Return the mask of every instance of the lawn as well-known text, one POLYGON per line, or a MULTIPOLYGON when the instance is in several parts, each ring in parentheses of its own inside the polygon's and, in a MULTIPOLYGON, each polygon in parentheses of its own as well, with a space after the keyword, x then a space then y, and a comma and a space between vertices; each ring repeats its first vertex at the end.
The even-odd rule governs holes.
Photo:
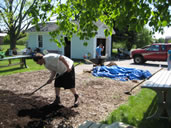
POLYGON ((107 118, 104 122, 103 120, 102 123, 108 124, 112 124, 114 122, 125 122, 123 123, 129 124, 136 127, 137 128, 170 128, 171 124, 168 120, 160 119, 147 119, 147 117, 151 116, 157 109, 157 102, 156 93, 153 91, 149 89, 141 89, 140 93, 134 96, 130 96, 128 101, 127 103, 122 105, 117 109, 112 112, 107 118))
MULTIPOLYGON (((134 126, 138 128, 169 128, 171 125, 167 120, 147 120, 146 117, 147 117, 153 113, 157 109, 156 104, 156 93, 153 91, 149 89, 141 89, 140 93, 134 96, 130 96, 128 102, 122 105, 111 113, 109 115, 106 119, 107 120, 102 121, 102 123, 111 124, 114 122, 116 122, 120 121, 134 126)), ((37 65, 32 59, 28 59, 26 60, 28 68, 20 68, 19 65, 15 66, 8 67, 4 68, 0 68, 0 76, 5 75, 10 75, 16 73, 24 72, 28 72, 40 70, 44 70, 45 69, 44 66, 37 65)), ((3 65, 7 63, 7 61, 0 61, 0 65, 3 65)), ((19 49, 23 49, 26 47, 22 46, 18 46, 19 49)), ((7 49, 9 47, 5 46, 4 45, 3 49, 7 49)), ((78 64, 77 60, 74 64, 78 64)))
MULTIPOLYGON (((1 47, 3 52, 4 52, 11 47, 8 45, 0 45, 0 47, 1 47)), ((24 45, 16 45, 17 50, 19 51, 27 47, 24 45)))
MULTIPOLYGON (((0 73, 1 77, 3 75, 8 75, 16 73, 27 72, 35 71, 40 70, 46 69, 45 68, 44 66, 41 66, 37 64, 31 59, 26 59, 26 61, 28 68, 20 68, 20 65, 10 66, 11 67, 0 68, 0 73)), ((0 66, 3 65, 8 64, 8 61, 0 61, 0 66)), ((12 60, 12 62, 13 64, 13 61, 16 62, 14 61, 19 61, 19 60, 12 60)))
MULTIPOLYGON (((45 68, 44 66, 41 66, 37 64, 31 59, 26 59, 26 61, 28 68, 20 68, 20 65, 10 66, 11 67, 0 68, 0 76, 4 75, 8 75, 16 73, 27 72, 42 70, 46 69, 45 68)), ((1 45, 1 48, 3 49, 3 53, 4 52, 11 46, 7 45, 1 45)), ((25 45, 19 45, 15 46, 18 48, 18 52, 19 51, 25 48, 25 45)), ((9 64, 8 63, 8 61, 0 61, 0 66, 5 65, 9 64)), ((16 60, 12 60, 12 63, 19 62, 19 60, 15 59, 16 60)), ((80 61, 75 61, 74 65, 75 64, 76 66, 79 62, 80 61)))

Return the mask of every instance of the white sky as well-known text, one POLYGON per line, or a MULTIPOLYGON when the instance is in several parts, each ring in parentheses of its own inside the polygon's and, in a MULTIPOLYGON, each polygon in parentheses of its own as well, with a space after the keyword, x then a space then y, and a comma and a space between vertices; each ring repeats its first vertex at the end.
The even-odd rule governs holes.
POLYGON ((171 36, 171 27, 167 28, 169 27, 165 27, 164 29, 164 33, 162 34, 157 32, 152 36, 155 36, 156 39, 163 38, 170 36, 171 36))

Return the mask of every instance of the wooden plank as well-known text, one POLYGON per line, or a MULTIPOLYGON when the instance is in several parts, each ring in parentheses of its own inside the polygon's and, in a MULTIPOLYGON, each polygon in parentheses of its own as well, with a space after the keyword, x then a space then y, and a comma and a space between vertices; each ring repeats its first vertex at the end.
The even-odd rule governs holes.
POLYGON ((160 71, 160 72, 156 74, 144 83, 141 87, 144 88, 160 88, 161 84, 161 81, 162 83, 164 78, 165 80, 165 75, 163 75, 164 71, 160 71))
POLYGON ((94 123, 89 127, 87 128, 100 128, 102 124, 98 123, 94 123))
POLYGON ((105 128, 109 125, 106 124, 103 124, 99 127, 101 128, 105 128))
POLYGON ((158 88, 159 87, 161 82, 163 81, 164 77, 165 76, 161 74, 163 74, 163 71, 160 72, 156 75, 159 75, 155 77, 157 78, 153 80, 154 84, 153 87, 156 88, 157 87, 158 88))
POLYGON ((168 71, 167 75, 168 73, 168 76, 167 80, 165 84, 165 88, 171 88, 171 71, 168 71))
POLYGON ((158 82, 158 87, 164 88, 162 87, 164 87, 166 82, 168 78, 168 73, 169 72, 165 71, 164 72, 163 71, 161 75, 160 75, 162 79, 160 82, 159 84, 158 82))
POLYGON ((145 82, 144 83, 141 87, 144 88, 150 88, 154 86, 155 82, 154 81, 159 79, 160 78, 160 74, 159 76, 160 72, 159 72, 153 76, 148 80, 145 82))
POLYGON ((93 125, 94 122, 90 121, 86 121, 77 128, 88 128, 92 125, 93 125))

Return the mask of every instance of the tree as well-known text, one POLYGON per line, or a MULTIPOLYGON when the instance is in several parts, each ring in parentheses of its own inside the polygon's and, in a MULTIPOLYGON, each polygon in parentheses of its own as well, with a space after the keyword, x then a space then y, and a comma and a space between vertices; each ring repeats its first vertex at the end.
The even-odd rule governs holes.
MULTIPOLYGON (((106 24, 109 28, 105 30, 105 35, 111 35, 113 28, 117 28, 120 30, 124 29, 125 25, 129 24, 129 30, 139 31, 143 29, 144 25, 149 24, 149 26, 153 28, 153 31, 162 31, 163 27, 167 26, 171 26, 171 19, 170 10, 169 6, 171 5, 171 0, 161 0, 155 1, 157 0, 66 0, 66 4, 61 4, 60 0, 57 0, 56 4, 53 5, 49 3, 53 0, 42 0, 44 3, 39 6, 39 9, 43 9, 40 11, 43 11, 44 6, 51 7, 51 16, 55 14, 56 16, 56 22, 59 27, 59 29, 55 31, 50 33, 55 41, 59 43, 63 42, 63 36, 67 36, 70 40, 73 34, 77 34, 82 40, 87 39, 95 35, 97 30, 97 26, 93 23, 100 20, 106 24), (61 35, 61 40, 57 40, 55 35, 61 35), (70 22, 75 21, 77 22, 70 22)), ((35 19, 41 19, 44 21, 49 21, 51 17, 42 16, 38 18, 36 14, 35 19)), ((44 10, 46 12, 50 10, 44 10)), ((40 13, 35 13, 38 14, 40 13)))
POLYGON ((144 46, 149 45, 153 42, 152 35, 152 34, 147 28, 143 28, 143 30, 142 31, 137 33, 136 42, 135 40, 136 44, 135 42, 137 48, 140 48, 144 46))
POLYGON ((134 44, 135 46, 136 42, 137 32, 134 30, 128 30, 129 26, 127 25, 123 28, 125 29, 120 30, 116 28, 114 28, 116 33, 116 34, 112 36, 114 37, 112 37, 114 42, 124 42, 124 45, 126 49, 130 51, 132 48, 134 44))
POLYGON ((158 43, 165 43, 165 39, 163 38, 159 38, 158 41, 158 43))
POLYGON ((27 30, 32 21, 33 23, 32 17, 29 17, 29 13, 30 14, 32 9, 35 7, 39 0, 34 0, 27 2, 29 1, 23 0, 3 0, 3 3, 1 0, 0 7, 0 12, 1 26, 4 26, 4 28, 3 28, 7 33, 9 35, 10 45, 10 49, 12 49, 16 47, 16 41, 25 36, 25 30, 27 30))

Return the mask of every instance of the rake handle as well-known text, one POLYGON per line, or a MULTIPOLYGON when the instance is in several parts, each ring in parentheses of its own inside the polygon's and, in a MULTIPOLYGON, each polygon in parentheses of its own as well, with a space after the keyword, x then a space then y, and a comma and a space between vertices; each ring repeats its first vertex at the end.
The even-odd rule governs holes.
MULTIPOLYGON (((144 80, 139 83, 132 88, 131 88, 129 92, 130 92, 135 88, 141 84, 145 81, 146 81, 146 79, 144 79, 144 80)), ((157 73, 163 69, 164 68, 160 68, 159 70, 154 73, 148 78, 147 79, 148 80, 149 79, 157 73)))

